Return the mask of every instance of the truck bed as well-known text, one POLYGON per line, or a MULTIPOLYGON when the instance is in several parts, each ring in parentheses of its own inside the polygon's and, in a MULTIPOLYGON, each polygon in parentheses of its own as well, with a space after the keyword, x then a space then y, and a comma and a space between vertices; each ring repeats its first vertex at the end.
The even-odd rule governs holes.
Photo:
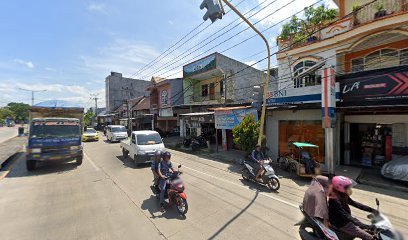
POLYGON ((125 139, 120 142, 120 147, 125 149, 129 151, 130 147, 130 138, 126 139, 125 139))

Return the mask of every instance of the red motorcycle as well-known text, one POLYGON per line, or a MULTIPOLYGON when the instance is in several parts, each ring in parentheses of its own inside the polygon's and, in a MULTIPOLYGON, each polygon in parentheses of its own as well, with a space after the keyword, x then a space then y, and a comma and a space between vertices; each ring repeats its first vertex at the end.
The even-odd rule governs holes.
MULTIPOLYGON (((177 172, 172 173, 167 179, 168 183, 169 184, 166 184, 165 194, 164 198, 169 200, 169 204, 173 204, 176 206, 177 210, 180 214, 184 216, 187 213, 188 209, 187 197, 184 191, 185 187, 183 182, 180 176, 182 173, 179 169, 182 167, 179 164, 177 172)), ((154 193, 159 200, 160 196, 160 192, 159 191, 154 193)))

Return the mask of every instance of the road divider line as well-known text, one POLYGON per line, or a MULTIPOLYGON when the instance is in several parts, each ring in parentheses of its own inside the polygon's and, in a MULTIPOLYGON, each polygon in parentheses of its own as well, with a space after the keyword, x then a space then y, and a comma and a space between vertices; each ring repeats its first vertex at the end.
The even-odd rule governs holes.
MULTIPOLYGON (((250 191, 254 191, 245 186, 238 184, 234 182, 229 181, 219 177, 214 176, 210 174, 197 170, 187 166, 183 165, 183 167, 191 170, 196 172, 210 177, 227 183, 246 189, 250 191)), ((259 192, 259 195, 260 194, 271 199, 275 200, 292 207, 297 208, 298 208, 298 205, 292 203, 284 200, 267 194, 262 192, 259 192)), ((180 164, 182 163, 178 163, 176 164, 180 164)))
POLYGON ((91 159, 84 151, 83 153, 86 158, 87 160, 88 158, 88 160, 94 168, 96 171, 100 171, 100 169, 91 159))

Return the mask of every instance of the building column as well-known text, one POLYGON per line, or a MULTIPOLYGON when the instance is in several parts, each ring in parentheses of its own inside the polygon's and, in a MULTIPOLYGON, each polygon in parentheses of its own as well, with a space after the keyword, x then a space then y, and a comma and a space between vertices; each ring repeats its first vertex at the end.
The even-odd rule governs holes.
POLYGON ((223 150, 227 151, 228 148, 227 143, 227 138, 226 129, 222 129, 222 142, 223 150))

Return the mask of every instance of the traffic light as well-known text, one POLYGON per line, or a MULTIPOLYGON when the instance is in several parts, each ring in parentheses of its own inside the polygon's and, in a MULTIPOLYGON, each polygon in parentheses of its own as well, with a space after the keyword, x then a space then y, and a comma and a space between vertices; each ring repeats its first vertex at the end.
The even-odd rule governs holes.
POLYGON ((203 17, 204 22, 205 21, 206 21, 209 17, 211 21, 214 22, 218 19, 222 19, 223 12, 224 12, 222 7, 218 1, 219 0, 203 0, 203 1, 200 6, 200 9, 202 9, 206 8, 207 10, 207 11, 203 17))

